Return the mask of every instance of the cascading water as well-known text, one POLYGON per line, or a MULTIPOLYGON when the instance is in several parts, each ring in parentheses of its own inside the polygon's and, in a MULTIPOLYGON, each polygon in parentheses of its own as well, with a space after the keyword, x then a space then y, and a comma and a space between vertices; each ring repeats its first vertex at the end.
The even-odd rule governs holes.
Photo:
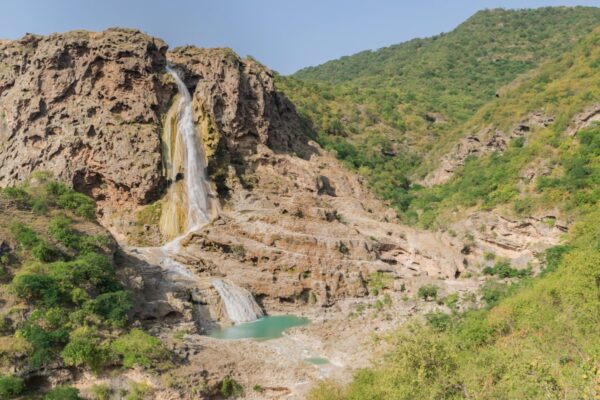
POLYGON ((247 322, 253 321, 265 315, 262 310, 255 300, 250 292, 231 283, 218 279, 212 281, 213 287, 217 290, 225 305, 226 311, 230 320, 237 324, 247 322))
MULTIPOLYGON (((176 109, 172 108, 168 113, 163 140, 165 145, 164 156, 166 172, 171 181, 171 185, 167 194, 167 200, 163 205, 160 224, 161 232, 172 240, 161 247, 136 248, 129 250, 152 264, 161 266, 173 279, 190 283, 196 287, 200 284, 201 279, 174 259, 177 255, 182 255, 184 251, 180 243, 187 234, 200 228, 209 221, 211 212, 210 185, 205 172, 206 163, 202 145, 194 121, 191 94, 175 70, 167 67, 167 71, 172 75, 179 89, 180 99, 176 109)), ((250 292, 227 282, 218 279, 211 282, 223 301, 228 317, 235 323, 249 322, 261 318, 264 314, 250 292)))
MULTIPOLYGON (((185 163, 184 176, 187 198, 187 225, 184 232, 188 232, 195 229, 208 222, 209 218, 210 202, 209 198, 210 186, 205 173, 205 158, 203 150, 203 146, 199 142, 195 124, 194 123, 191 94, 184 83, 176 72, 168 66, 167 71, 172 75, 176 83, 181 97, 179 106, 177 130, 183 141, 185 163)), ((174 167, 170 169, 172 183, 176 181, 179 173, 174 167)))

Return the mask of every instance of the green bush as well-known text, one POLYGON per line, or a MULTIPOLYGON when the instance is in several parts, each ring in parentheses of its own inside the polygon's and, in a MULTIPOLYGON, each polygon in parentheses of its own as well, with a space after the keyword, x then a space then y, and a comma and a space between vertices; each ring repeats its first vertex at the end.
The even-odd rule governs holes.
POLYGON ((2 197, 15 203, 18 207, 23 208, 29 207, 31 202, 31 197, 29 193, 25 189, 21 187, 7 187, 2 189, 0 193, 1 197, 2 197))
POLYGON ((532 274, 531 268, 523 269, 519 270, 511 267, 510 262, 506 261, 502 261, 497 263, 492 267, 485 267, 482 272, 487 275, 495 275, 501 278, 516 278, 514 277, 522 278, 528 276, 532 274))
POLYGON ((73 387, 67 386, 59 386, 52 389, 44 396, 44 400, 84 400, 79 394, 79 390, 73 387))
POLYGON ((95 202, 90 198, 80 193, 73 191, 68 191, 59 195, 57 200, 57 204, 61 207, 68 210, 72 210, 76 215, 89 219, 94 218, 95 214, 95 202))
POLYGON ((82 235, 75 231, 72 227, 72 220, 64 215, 57 215, 51 219, 48 229, 50 236, 59 242, 70 248, 78 250, 80 245, 80 242, 82 235))
POLYGON ((61 257, 60 252, 50 244, 44 241, 39 241, 32 249, 32 253, 34 257, 40 261, 45 262, 51 262, 55 261, 61 257))
POLYGON ((61 356, 67 366, 86 366, 91 367, 92 371, 97 372, 105 365, 109 358, 109 352, 107 347, 104 343, 97 329, 92 327, 87 327, 83 326, 71 332, 69 341, 61 353, 61 356))
POLYGON ((39 198, 35 198, 32 203, 31 205, 32 209, 33 212, 39 215, 45 215, 48 213, 49 209, 48 205, 45 199, 39 198))
POLYGON ((29 358, 30 364, 34 367, 39 367, 53 360, 62 347, 68 342, 69 336, 68 332, 65 328, 65 313, 63 309, 59 308, 55 308, 44 311, 38 310, 33 312, 20 330, 23 337, 32 345, 33 351, 29 358))
POLYGON ((429 313, 425 315, 428 325, 436 331, 443 331, 447 330, 450 326, 452 322, 452 317, 448 314, 440 312, 432 312, 434 313, 429 313))
POLYGON ((112 392, 109 386, 105 384, 95 384, 97 385, 93 385, 90 389, 90 393, 91 392, 94 400, 109 400, 112 392))
POLYGON ((558 267, 562 261, 564 256, 573 249, 571 245, 558 245, 547 249, 544 253, 542 257, 545 262, 545 267, 541 274, 546 274, 555 271, 558 267))
POLYGON ((488 282, 481 288, 482 298, 487 305, 491 307, 497 304, 501 299, 507 295, 508 291, 508 286, 504 284, 496 282, 488 282))
POLYGON ((8 375, 0 375, 0 400, 10 399, 14 398, 22 393, 25 387, 23 380, 20 378, 8 375))
POLYGON ((35 303, 39 303, 45 306, 51 306, 55 305, 60 301, 61 295, 60 289, 57 283, 52 277, 42 274, 25 273, 25 274, 18 275, 13 279, 12 286, 17 296, 21 298, 35 303))
POLYGON ((20 222, 15 222, 10 225, 10 230, 13 237, 19 244, 25 248, 29 249, 38 244, 40 240, 35 232, 31 228, 24 224, 20 222))
POLYGON ((160 341, 139 329, 135 328, 128 333, 121 336, 112 343, 111 347, 114 353, 122 358, 123 365, 127 368, 131 368, 136 365, 148 368, 152 366, 155 362, 165 360, 168 354, 160 341))
POLYGON ((425 285, 421 287, 420 287, 417 294, 421 298, 427 301, 428 300, 434 300, 437 298, 438 292, 438 287, 434 285, 425 285))
POLYGON ((134 306, 129 292, 121 291, 100 294, 94 299, 86 303, 84 307, 87 310, 95 314, 100 316, 108 322, 116 326, 123 326, 126 321, 126 314, 134 306))
POLYGON ((221 387, 220 392, 223 397, 228 398, 235 397, 239 397, 243 395, 244 391, 242 386, 236 381, 232 378, 226 376, 221 383, 221 387))
POLYGON ((89 290, 104 292, 108 291, 119 290, 120 288, 116 280, 114 268, 110 260, 105 255, 94 253, 87 253, 71 261, 62 261, 53 263, 48 265, 48 275, 59 282, 63 288, 70 289, 77 287, 85 288, 89 290))

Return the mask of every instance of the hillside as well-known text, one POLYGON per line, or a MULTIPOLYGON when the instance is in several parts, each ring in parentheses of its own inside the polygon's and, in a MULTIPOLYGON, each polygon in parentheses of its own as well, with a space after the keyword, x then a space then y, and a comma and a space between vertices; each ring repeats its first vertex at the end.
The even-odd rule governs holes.
POLYGON ((364 52, 300 71, 289 77, 279 77, 278 86, 296 105, 300 113, 312 126, 320 143, 326 148, 336 151, 339 158, 368 178, 375 192, 401 210, 406 210, 410 201, 404 190, 396 190, 391 187, 406 188, 409 183, 425 176, 433 167, 428 163, 422 166, 422 160, 439 141, 447 141, 448 135, 455 137, 463 124, 487 103, 503 97, 504 87, 520 76, 563 53, 600 23, 600 9, 577 7, 510 11, 504 10, 481 11, 451 32, 426 39, 418 39, 375 51, 364 52))
MULTIPOLYGON (((592 399, 597 397, 600 378, 598 364, 600 313, 598 210, 600 199, 600 91, 600 29, 596 27, 569 49, 547 61, 503 87, 499 97, 487 102, 477 112, 438 141, 415 169, 417 175, 425 176, 420 185, 406 185, 403 221, 465 237, 465 242, 491 228, 472 216, 489 213, 502 215, 504 219, 517 221, 534 216, 552 227, 561 219, 567 232, 559 245, 537 253, 542 272, 529 277, 515 272, 510 263, 482 269, 482 274, 503 277, 499 282, 488 282, 479 293, 488 305, 483 308, 441 313, 435 312, 413 321, 387 337, 394 349, 375 361, 373 367, 359 371, 350 385, 340 386, 334 382, 325 382, 311 393, 310 399, 516 399, 592 399), (479 225, 468 224, 470 220, 479 221, 479 225), (477 229, 464 232, 465 227, 477 229)), ((496 230, 497 240, 514 234, 496 230)))
MULTIPOLYGON (((169 354, 157 339, 133 327, 130 312, 133 307, 133 299, 120 282, 115 261, 116 241, 95 221, 95 205, 93 200, 49 178, 48 173, 35 173, 24 185, 0 189, 0 314, 2 321, 0 340, 0 367, 3 372, 0 376, 0 398, 7 399, 25 395, 38 398, 40 388, 51 389, 46 398, 77 399, 78 390, 63 385, 76 376, 77 369, 89 369, 95 373, 116 368, 153 368, 160 364, 168 366, 169 354)), ((124 389, 124 393, 136 390, 132 387, 124 389)))
POLYGON ((600 59, 600 29, 596 29, 570 50, 553 61, 549 61, 508 88, 502 97, 486 104, 470 119, 453 133, 438 143, 420 168, 425 171, 430 168, 429 180, 431 187, 423 188, 416 186, 411 192, 411 203, 406 214, 406 220, 418 221, 425 226, 449 220, 450 214, 473 207, 491 208, 508 204, 515 214, 538 214, 550 209, 560 209, 573 219, 586 212, 593 210, 600 197, 598 175, 598 127, 594 125, 600 113, 600 71, 597 66, 600 59))

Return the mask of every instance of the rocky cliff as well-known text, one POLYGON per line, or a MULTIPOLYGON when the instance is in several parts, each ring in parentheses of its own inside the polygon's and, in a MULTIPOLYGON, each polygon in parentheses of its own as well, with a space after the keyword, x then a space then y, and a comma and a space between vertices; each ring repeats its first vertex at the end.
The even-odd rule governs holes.
POLYGON ((33 170, 49 170, 58 178, 101 201, 116 204, 140 204, 157 197, 161 184, 160 130, 162 113, 173 95, 175 89, 161 80, 166 63, 166 43, 136 31, 120 29, 111 29, 101 33, 78 31, 48 36, 27 35, 21 39, 0 45, 0 137, 2 148, 0 152, 0 184, 4 186, 23 181, 33 170))

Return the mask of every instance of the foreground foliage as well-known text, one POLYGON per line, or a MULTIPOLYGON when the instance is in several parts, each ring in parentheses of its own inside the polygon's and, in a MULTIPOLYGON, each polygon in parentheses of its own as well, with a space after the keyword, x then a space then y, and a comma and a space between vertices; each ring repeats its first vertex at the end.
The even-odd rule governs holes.
MULTIPOLYGON (((131 297, 118 281, 109 237, 92 233, 99 230, 93 221, 95 209, 93 200, 53 181, 43 173, 35 176, 24 186, 7 188, 0 191, 0 206, 4 215, 0 222, 0 233, 8 234, 15 244, 11 253, 2 253, 3 287, 0 291, 6 303, 14 303, 22 310, 20 319, 2 329, 5 338, 15 345, 23 341, 22 352, 11 359, 1 359, 5 367, 17 360, 17 368, 24 367, 31 369, 50 367, 60 362, 67 366, 87 368, 97 373, 106 367, 122 365, 127 368, 137 366, 150 368, 167 359, 169 355, 159 340, 137 329, 129 330, 129 313, 133 305, 131 297)), ((23 382, 15 377, 5 376, 0 378, 0 398, 8 398, 24 391, 23 382)), ((52 399, 80 398, 76 390, 68 387, 58 387, 47 394, 45 398, 52 399)), ((3 316, 12 313, 16 306, 2 310, 3 316)))
POLYGON ((331 382, 323 382, 311 395, 311 399, 511 399, 595 399, 600 385, 600 224, 600 212, 596 211, 574 227, 569 239, 569 247, 561 246, 559 250, 551 249, 546 254, 548 271, 540 277, 522 281, 519 287, 488 310, 470 311, 454 318, 446 324, 433 326, 415 322, 405 327, 392 338, 394 349, 377 367, 359 372, 349 387, 340 387, 331 382))

